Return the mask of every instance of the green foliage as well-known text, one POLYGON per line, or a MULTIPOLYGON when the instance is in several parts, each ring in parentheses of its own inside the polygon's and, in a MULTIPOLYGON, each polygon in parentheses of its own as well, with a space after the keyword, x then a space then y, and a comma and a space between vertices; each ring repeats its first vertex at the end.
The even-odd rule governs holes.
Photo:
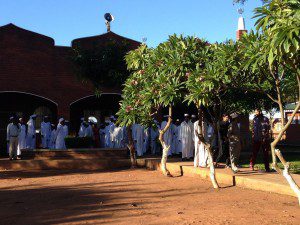
POLYGON ((300 61, 299 55, 300 45, 300 0, 273 0, 261 7, 255 9, 255 18, 257 18, 256 26, 257 30, 261 29, 264 34, 268 35, 269 39, 269 63, 272 64, 274 56, 283 57, 284 62, 292 68, 296 66, 299 67, 300 61))
POLYGON ((245 88, 266 94, 271 99, 278 104, 283 104, 295 101, 295 98, 299 95, 298 91, 297 77, 300 73, 299 66, 300 61, 299 54, 299 31, 300 27, 299 12, 300 5, 299 1, 287 0, 273 0, 254 11, 258 19, 256 23, 258 32, 251 32, 243 36, 239 44, 243 62, 242 68, 245 72, 247 78, 243 84, 245 88))
POLYGON ((186 94, 185 82, 191 71, 195 70, 199 63, 199 59, 204 56, 202 50, 208 44, 204 41, 193 37, 186 37, 173 35, 169 37, 168 41, 164 42, 154 49, 150 49, 143 45, 138 49, 129 53, 126 57, 127 64, 132 73, 125 85, 123 92, 123 98, 121 104, 121 108, 118 114, 121 124, 129 126, 134 123, 149 124, 153 120, 152 116, 161 107, 166 107, 171 106, 177 103, 182 103, 186 94))
POLYGON ((221 119, 222 114, 230 114, 234 112, 239 113, 246 113, 254 109, 263 97, 243 89, 241 84, 244 82, 244 74, 242 69, 241 71, 241 56, 238 50, 238 45, 233 41, 229 41, 224 43, 211 45, 206 47, 204 61, 196 69, 186 82, 189 93, 186 97, 189 103, 194 102, 198 107, 201 105, 206 107, 210 111, 211 119, 217 121, 221 119))
POLYGON ((129 48, 128 43, 124 42, 118 42, 111 40, 104 44, 100 44, 96 46, 92 49, 81 48, 80 45, 73 49, 74 53, 73 60, 77 72, 77 76, 81 81, 86 82, 91 82, 96 90, 96 94, 100 94, 101 90, 101 87, 121 87, 121 86, 129 76, 129 72, 126 67, 126 63, 124 58, 127 53, 129 48))

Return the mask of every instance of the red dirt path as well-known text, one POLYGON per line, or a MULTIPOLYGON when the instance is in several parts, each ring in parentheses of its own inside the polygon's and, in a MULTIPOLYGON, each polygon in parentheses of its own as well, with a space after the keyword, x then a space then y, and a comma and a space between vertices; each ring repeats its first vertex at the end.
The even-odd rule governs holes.
POLYGON ((56 172, 52 171, 44 172, 0 172, 0 225, 60 224, 158 224, 168 225, 183 224, 279 224, 299 224, 300 218, 300 208, 297 204, 296 198, 232 187, 223 188, 219 191, 212 190, 210 183, 201 179, 184 177, 168 178, 155 171, 137 170, 102 172, 56 172))

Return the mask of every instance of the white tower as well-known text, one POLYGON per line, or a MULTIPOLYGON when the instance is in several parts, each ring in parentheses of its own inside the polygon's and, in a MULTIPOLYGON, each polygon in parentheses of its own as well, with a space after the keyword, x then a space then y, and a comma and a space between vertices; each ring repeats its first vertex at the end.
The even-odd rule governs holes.
POLYGON ((236 39, 239 40, 243 34, 247 32, 245 25, 245 21, 243 16, 241 15, 244 13, 244 9, 243 8, 240 8, 239 7, 238 12, 240 15, 240 16, 238 20, 238 27, 236 35, 236 39))

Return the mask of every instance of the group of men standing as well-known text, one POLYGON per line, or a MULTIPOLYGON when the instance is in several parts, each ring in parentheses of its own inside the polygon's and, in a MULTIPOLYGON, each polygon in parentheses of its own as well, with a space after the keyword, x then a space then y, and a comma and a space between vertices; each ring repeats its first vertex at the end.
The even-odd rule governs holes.
MULTIPOLYGON (((213 128, 208 122, 204 120, 202 126, 199 125, 199 121, 195 115, 185 114, 182 122, 178 119, 173 123, 170 126, 164 134, 164 142, 170 147, 168 155, 177 155, 181 154, 183 160, 189 160, 194 157, 194 167, 207 167, 209 158, 203 139, 200 140, 200 133, 202 138, 211 145, 213 149, 217 149, 217 153, 214 158, 216 165, 222 157, 225 159, 226 166, 231 168, 234 172, 238 172, 239 159, 241 150, 240 131, 240 125, 237 114, 234 113, 230 115, 224 115, 220 127, 219 133, 216 133, 213 128), (203 131, 199 131, 201 126, 203 131)), ((78 134, 79 137, 91 137, 94 141, 94 147, 99 148, 126 148, 128 141, 127 128, 116 125, 116 118, 112 115, 109 121, 101 125, 98 129, 97 118, 91 117, 87 121, 82 117, 80 128, 78 134)), ((10 122, 7 127, 7 139, 9 155, 10 160, 17 159, 23 149, 36 149, 36 115, 31 115, 27 123, 21 118, 14 116, 10 118, 10 122)), ((158 139, 159 135, 159 131, 164 129, 168 122, 169 116, 165 115, 161 124, 154 120, 155 126, 150 127, 145 127, 139 124, 132 125, 132 136, 137 154, 137 156, 142 156, 149 151, 152 155, 160 153, 160 145, 158 139)), ((264 162, 266 171, 270 171, 269 164, 269 156, 271 136, 270 131, 271 127, 268 118, 264 116, 260 110, 256 110, 253 122, 253 151, 250 163, 250 168, 254 168, 258 152, 262 148, 264 162)), ((57 126, 50 123, 49 117, 44 116, 40 131, 42 148, 49 149, 66 149, 65 140, 69 133, 68 121, 63 118, 60 118, 57 126)))
MULTIPOLYGON (((17 116, 13 116, 10 118, 10 122, 7 127, 7 135, 8 151, 10 160, 15 160, 21 156, 21 150, 28 149, 36 149, 36 115, 31 115, 27 123, 25 121, 23 118, 18 118, 17 116)), ((65 137, 68 135, 69 131, 68 125, 64 119, 65 118, 60 118, 57 126, 51 124, 48 116, 45 116, 42 122, 40 131, 42 148, 49 149, 66 149, 65 142, 65 137)))
POLYGON ((82 138, 85 137, 89 137, 93 139, 94 143, 94 147, 99 148, 125 148, 127 142, 126 127, 123 127, 116 125, 116 119, 114 116, 110 116, 110 118, 108 122, 101 124, 98 128, 98 122, 96 118, 92 117, 90 117, 87 122, 84 118, 81 118, 81 124, 79 129, 78 136, 82 138))
MULTIPOLYGON (((231 168, 234 173, 238 172, 241 149, 241 132, 240 134, 241 125, 238 114, 233 113, 230 115, 223 115, 221 123, 219 133, 215 131, 213 127, 204 119, 201 127, 195 115, 185 114, 182 123, 178 119, 170 125, 169 129, 164 134, 164 140, 167 146, 170 146, 168 155, 177 155, 181 154, 183 161, 194 158, 194 167, 206 167, 210 164, 206 145, 200 139, 200 133, 206 143, 208 143, 212 146, 213 152, 213 160, 216 166, 222 157, 225 161, 226 167, 231 168), (202 132, 199 131, 202 126, 202 132)), ((269 154, 271 137, 270 132, 271 127, 268 118, 264 116, 260 110, 256 110, 253 122, 253 151, 250 163, 250 168, 254 168, 258 152, 262 149, 264 157, 264 163, 267 172, 270 171, 269 164, 269 154)), ((161 124, 155 121, 156 126, 151 128, 145 128, 138 124, 134 124, 132 128, 132 134, 138 156, 141 156, 146 153, 148 148, 150 147, 152 155, 160 152, 158 142, 159 130, 163 130, 166 127, 169 116, 165 115, 161 124)))

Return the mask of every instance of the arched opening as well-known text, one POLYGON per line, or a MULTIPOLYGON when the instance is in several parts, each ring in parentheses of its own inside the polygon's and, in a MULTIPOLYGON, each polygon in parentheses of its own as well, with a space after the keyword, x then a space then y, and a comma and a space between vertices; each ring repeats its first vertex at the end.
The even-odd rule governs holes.
POLYGON ((40 129, 40 124, 42 120, 43 116, 49 116, 54 123, 57 119, 57 104, 49 99, 39 96, 33 94, 20 92, 0 92, 0 103, 1 101, 0 108, 0 154, 5 156, 6 152, 6 129, 9 122, 10 116, 15 115, 22 117, 27 121, 32 114, 37 114, 36 126, 36 130, 40 129))
POLYGON ((89 116, 93 116, 97 118, 99 122, 99 123, 103 123, 110 115, 112 115, 116 114, 119 109, 119 103, 121 99, 121 95, 116 93, 111 93, 113 94, 101 94, 101 96, 97 97, 94 95, 85 97, 74 102, 70 105, 70 119, 71 129, 73 132, 77 132, 79 128, 80 124, 80 118, 83 117, 88 118, 89 116))

